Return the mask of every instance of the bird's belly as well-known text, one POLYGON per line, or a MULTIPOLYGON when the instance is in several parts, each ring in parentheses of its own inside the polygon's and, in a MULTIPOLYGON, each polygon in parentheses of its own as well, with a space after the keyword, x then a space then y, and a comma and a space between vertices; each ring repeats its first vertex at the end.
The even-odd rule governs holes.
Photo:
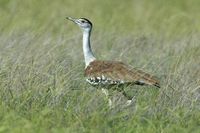
POLYGON ((109 78, 105 78, 104 76, 100 77, 92 77, 86 78, 86 81, 92 85, 119 85, 124 84, 124 81, 122 80, 113 80, 109 78))

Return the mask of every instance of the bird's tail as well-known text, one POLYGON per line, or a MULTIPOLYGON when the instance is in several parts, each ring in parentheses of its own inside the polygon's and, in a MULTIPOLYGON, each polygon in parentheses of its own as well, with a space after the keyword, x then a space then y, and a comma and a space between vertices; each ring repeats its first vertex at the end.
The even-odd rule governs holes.
POLYGON ((157 87, 160 88, 160 84, 159 80, 155 77, 151 75, 144 72, 140 72, 140 75, 141 73, 139 80, 138 78, 137 84, 144 85, 152 85, 157 87))

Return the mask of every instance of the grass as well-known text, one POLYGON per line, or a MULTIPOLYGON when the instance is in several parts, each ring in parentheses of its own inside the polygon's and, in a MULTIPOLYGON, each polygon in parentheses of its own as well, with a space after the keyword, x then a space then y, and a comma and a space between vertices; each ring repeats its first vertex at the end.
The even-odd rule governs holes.
POLYGON ((160 0, 142 0, 138 1, 134 0, 128 0, 125 2, 118 0, 105 2, 90 0, 86 1, 60 0, 48 2, 47 0, 36 1, 32 0, 26 1, 14 0, 1 0, 0 5, 0 116, 0 132, 92 132, 134 132, 138 133, 149 132, 179 132, 183 133, 194 132, 199 132, 200 128, 200 62, 199 58, 200 56, 199 33, 200 29, 199 0, 170 0, 166 1, 160 0), (145 87, 135 86, 132 88, 127 88, 130 94, 135 97, 135 104, 125 109, 117 100, 115 109, 109 109, 107 101, 101 91, 85 83, 83 72, 84 66, 81 42, 81 32, 75 25, 65 20, 65 16, 82 17, 86 17, 92 20, 94 24, 92 39, 92 46, 96 55, 100 59, 121 60, 137 68, 141 68, 144 70, 154 74, 161 80, 162 86, 159 90, 151 87, 145 87))

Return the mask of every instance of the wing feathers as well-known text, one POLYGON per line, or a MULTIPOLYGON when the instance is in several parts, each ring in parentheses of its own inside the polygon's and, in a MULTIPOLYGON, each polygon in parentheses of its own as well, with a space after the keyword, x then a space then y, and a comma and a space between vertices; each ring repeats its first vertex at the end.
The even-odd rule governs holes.
POLYGON ((114 81, 122 81, 125 83, 129 83, 145 85, 145 84, 149 85, 153 85, 157 87, 160 87, 159 82, 156 78, 151 75, 140 70, 132 69, 123 63, 122 62, 104 61, 94 61, 89 64, 89 65, 85 70, 85 76, 88 77, 102 77, 102 75, 107 78, 114 81))

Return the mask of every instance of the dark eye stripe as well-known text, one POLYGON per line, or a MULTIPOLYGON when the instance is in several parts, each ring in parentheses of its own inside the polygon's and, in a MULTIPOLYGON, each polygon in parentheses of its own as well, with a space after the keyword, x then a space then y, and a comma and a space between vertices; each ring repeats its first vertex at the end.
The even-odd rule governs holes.
POLYGON ((79 18, 83 20, 80 21, 86 21, 83 23, 87 23, 86 22, 90 24, 92 27, 92 24, 88 19, 84 18, 79 18))

